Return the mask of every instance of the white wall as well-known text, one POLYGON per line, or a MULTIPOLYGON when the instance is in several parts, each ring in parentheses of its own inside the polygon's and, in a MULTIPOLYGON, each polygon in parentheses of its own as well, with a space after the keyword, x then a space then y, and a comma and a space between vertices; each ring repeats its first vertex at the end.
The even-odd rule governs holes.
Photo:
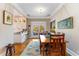
POLYGON ((0 4, 0 48, 5 46, 9 43, 13 43, 13 29, 12 25, 7 25, 3 24, 3 10, 6 10, 10 12, 13 12, 11 8, 9 8, 11 7, 7 5, 9 4, 0 4))
POLYGON ((73 16, 74 20, 73 18, 73 26, 74 24, 73 29, 57 29, 55 30, 58 32, 64 32, 65 34, 65 40, 68 40, 70 42, 68 43, 67 44, 67 48, 68 48, 72 51, 79 55, 79 45, 78 47, 79 43, 79 4, 75 3, 73 4, 66 4, 56 13, 55 14, 51 19, 51 21, 55 19, 56 21, 56 28, 57 28, 57 22, 59 22, 59 21, 69 17, 72 16, 73 16))
POLYGON ((14 8, 13 5, 6 3, 7 4, 3 3, 0 3, 0 54, 1 54, 3 50, 3 53, 5 49, 2 47, 4 47, 8 44, 10 43, 14 43, 14 38, 15 40, 14 35, 14 30, 13 25, 14 24, 10 25, 3 24, 3 10, 5 10, 13 14, 13 16, 21 16, 23 14, 19 14, 21 13, 16 9, 15 10, 15 6, 14 8))

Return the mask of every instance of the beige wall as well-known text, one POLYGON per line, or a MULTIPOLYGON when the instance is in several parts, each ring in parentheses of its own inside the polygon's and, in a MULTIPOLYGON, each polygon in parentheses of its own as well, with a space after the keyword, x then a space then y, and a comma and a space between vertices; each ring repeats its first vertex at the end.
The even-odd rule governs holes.
POLYGON ((55 30, 58 32, 64 32, 65 34, 65 40, 68 40, 70 42, 68 43, 67 44, 67 48, 68 48, 72 51, 79 55, 79 45, 78 47, 79 43, 79 4, 75 3, 77 4, 73 3, 75 4, 66 4, 54 15, 51 19, 51 21, 55 19, 56 21, 56 28, 57 28, 57 22, 59 22, 59 21, 69 17, 72 16, 73 16, 74 20, 73 18, 73 26, 74 24, 73 29, 57 29, 55 30))

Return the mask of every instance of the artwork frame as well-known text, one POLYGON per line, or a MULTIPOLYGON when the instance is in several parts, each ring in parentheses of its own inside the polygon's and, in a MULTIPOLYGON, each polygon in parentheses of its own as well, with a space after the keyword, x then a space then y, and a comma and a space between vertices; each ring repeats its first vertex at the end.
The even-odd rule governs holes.
POLYGON ((9 12, 5 10, 3 12, 3 24, 10 25, 14 24, 13 23, 13 15, 9 12))
POLYGON ((56 23, 56 20, 52 20, 54 21, 50 22, 50 31, 55 33, 56 25, 55 27, 56 23))
POLYGON ((73 17, 69 17, 65 19, 64 19, 60 21, 59 21, 57 25, 58 29, 72 29, 73 27, 73 17))

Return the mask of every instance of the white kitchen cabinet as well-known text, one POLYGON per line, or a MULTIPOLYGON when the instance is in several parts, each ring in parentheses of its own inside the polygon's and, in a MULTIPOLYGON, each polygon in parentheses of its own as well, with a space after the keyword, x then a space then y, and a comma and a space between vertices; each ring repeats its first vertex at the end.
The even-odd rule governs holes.
POLYGON ((23 43, 27 38, 27 32, 22 32, 24 33, 18 33, 14 34, 14 42, 17 43, 23 43))

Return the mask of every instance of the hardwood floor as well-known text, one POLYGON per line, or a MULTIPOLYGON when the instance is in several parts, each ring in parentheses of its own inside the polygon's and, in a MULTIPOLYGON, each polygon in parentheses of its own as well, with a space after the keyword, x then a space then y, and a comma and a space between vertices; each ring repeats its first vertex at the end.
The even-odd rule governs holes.
MULTIPOLYGON (((15 44, 15 55, 13 56, 20 56, 20 55, 24 50, 27 46, 28 44, 29 43, 30 43, 32 39, 30 39, 26 40, 23 44, 19 43, 20 44, 15 44)), ((59 55, 56 54, 58 53, 52 53, 52 56, 61 56, 58 52, 59 55)), ((65 55, 68 56, 68 55, 69 54, 65 55)), ((41 55, 42 57, 42 54, 41 55)))
POLYGON ((13 56, 18 56, 22 53, 25 48, 25 46, 26 48, 31 39, 27 39, 22 45, 22 43, 18 43, 14 44, 15 48, 15 55, 13 56))

